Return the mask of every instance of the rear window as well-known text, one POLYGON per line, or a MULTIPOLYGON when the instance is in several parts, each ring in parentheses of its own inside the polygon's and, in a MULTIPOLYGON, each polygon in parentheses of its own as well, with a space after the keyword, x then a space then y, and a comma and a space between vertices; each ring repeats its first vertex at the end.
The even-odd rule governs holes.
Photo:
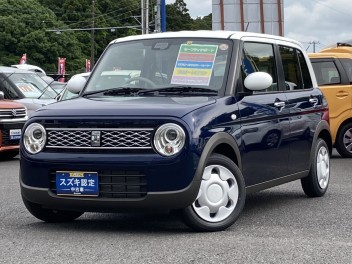
POLYGON ((304 56, 301 51, 292 47, 283 46, 279 45, 279 50, 283 64, 285 79, 286 90, 293 90, 308 89, 312 88, 312 83, 309 70, 304 56))
POLYGON ((352 82, 352 60, 350 59, 341 59, 341 61, 345 70, 347 75, 348 75, 349 82, 352 82))

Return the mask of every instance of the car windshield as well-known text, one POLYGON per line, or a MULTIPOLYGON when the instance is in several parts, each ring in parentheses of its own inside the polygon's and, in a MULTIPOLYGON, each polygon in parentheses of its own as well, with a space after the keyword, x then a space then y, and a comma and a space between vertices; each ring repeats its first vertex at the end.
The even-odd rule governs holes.
MULTIPOLYGON (((169 88, 166 94, 181 93, 177 89, 183 89, 187 88, 188 93, 196 91, 194 94, 208 93, 213 91, 213 94, 218 95, 224 91, 227 76, 230 53, 232 46, 232 41, 223 39, 187 38, 171 38, 169 39, 154 39, 123 42, 112 44, 107 50, 96 67, 85 89, 84 94, 95 94, 107 90, 116 89, 116 90, 129 88, 134 91, 151 89, 156 90, 160 89, 160 93, 140 93, 146 95, 158 95, 164 93, 169 88)), ((127 94, 116 92, 108 95, 125 95, 127 94)))
POLYGON ((9 80, 13 82, 26 98, 33 98, 38 99, 36 98, 49 99, 54 99, 57 94, 42 78, 35 73, 14 73, 8 76, 9 80))

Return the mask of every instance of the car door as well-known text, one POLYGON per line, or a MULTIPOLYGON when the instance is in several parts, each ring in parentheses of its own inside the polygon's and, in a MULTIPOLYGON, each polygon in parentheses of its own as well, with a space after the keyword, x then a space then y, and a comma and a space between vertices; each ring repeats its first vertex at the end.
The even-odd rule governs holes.
POLYGON ((297 47, 288 46, 284 44, 278 46, 281 59, 281 66, 284 72, 285 82, 282 84, 288 101, 286 107, 289 112, 290 118, 290 129, 287 138, 290 148, 288 173, 291 174, 302 172, 309 169, 309 164, 314 132, 321 119, 324 110, 323 99, 320 92, 317 88, 313 88, 312 81, 306 58, 301 50, 297 47))
MULTIPOLYGON (((338 59, 332 58, 324 58, 320 59, 316 58, 312 60, 312 64, 317 78, 318 84, 320 88, 323 92, 328 102, 329 107, 330 125, 331 132, 333 136, 333 139, 335 139, 338 129, 342 122, 350 117, 352 106, 352 77, 347 75, 341 63, 338 59), (350 81, 349 76, 351 79, 350 81)), ((347 65, 347 62, 343 61, 343 63, 347 65)), ((346 71, 349 68, 345 67, 346 71)), ((352 71, 352 65, 350 65, 351 69, 352 71)))
POLYGON ((246 181, 246 185, 253 185, 259 183, 265 182, 285 176, 287 173, 287 167, 289 152, 289 148, 286 142, 285 135, 289 128, 289 122, 285 105, 287 100, 285 94, 281 91, 279 91, 277 65, 275 53, 275 45, 270 43, 260 42, 260 40, 254 41, 247 37, 242 44, 241 61, 242 81, 237 89, 238 97, 238 103, 241 125, 242 147, 243 151, 242 158, 242 168, 246 181), (259 71, 267 72, 273 77, 273 85, 264 91, 256 92, 251 92, 244 87, 243 81, 248 74, 259 71))

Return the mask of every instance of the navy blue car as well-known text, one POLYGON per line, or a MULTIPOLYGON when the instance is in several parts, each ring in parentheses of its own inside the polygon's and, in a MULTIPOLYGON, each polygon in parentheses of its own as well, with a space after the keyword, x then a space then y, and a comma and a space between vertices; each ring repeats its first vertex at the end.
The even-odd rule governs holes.
POLYGON ((77 98, 48 105, 36 111, 25 125, 20 148, 20 182, 23 201, 30 213, 37 218, 47 222, 58 222, 74 220, 86 212, 108 212, 156 210, 174 210, 180 213, 186 224, 199 231, 219 231, 231 226, 239 216, 244 206, 247 194, 299 179, 306 194, 311 197, 323 196, 327 190, 330 176, 330 157, 332 146, 329 128, 329 115, 327 103, 317 85, 312 67, 301 45, 296 41, 273 36, 240 32, 199 31, 156 34, 121 38, 110 43, 87 80, 81 76, 68 81, 67 87, 71 93, 80 94, 77 98))

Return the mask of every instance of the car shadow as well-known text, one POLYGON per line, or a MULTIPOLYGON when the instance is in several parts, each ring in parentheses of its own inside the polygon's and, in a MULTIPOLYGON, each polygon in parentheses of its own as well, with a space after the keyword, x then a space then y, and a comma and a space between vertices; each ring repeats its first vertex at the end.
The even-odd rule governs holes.
MULTIPOLYGON (((182 222, 178 212, 172 212, 170 213, 85 213, 83 216, 72 222, 62 223, 47 223, 36 221, 29 224, 35 230, 54 232, 60 229, 61 231, 74 232, 90 233, 94 232, 98 233, 107 232, 130 233, 146 233, 174 234, 197 233, 182 222)), ((290 192, 279 190, 267 190, 253 194, 248 195, 244 209, 239 219, 230 229, 242 228, 240 226, 254 225, 258 222, 258 217, 262 214, 269 215, 280 212, 282 208, 296 207, 298 203, 304 203, 308 198, 304 195, 303 191, 294 191, 290 192)))
POLYGON ((28 224, 36 230, 47 231, 49 232, 58 230, 71 232, 94 233, 114 232, 123 233, 179 233, 179 234, 192 232, 192 229, 188 228, 180 219, 176 213, 85 213, 84 215, 72 222, 60 223, 46 223, 38 221, 28 224))

